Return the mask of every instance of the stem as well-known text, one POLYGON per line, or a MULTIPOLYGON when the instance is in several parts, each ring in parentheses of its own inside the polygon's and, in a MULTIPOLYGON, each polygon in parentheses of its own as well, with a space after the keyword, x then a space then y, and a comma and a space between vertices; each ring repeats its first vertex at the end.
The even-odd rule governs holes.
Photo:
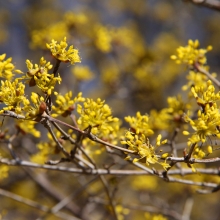
POLYGON ((53 70, 54 77, 55 77, 59 68, 61 61, 57 59, 56 58, 56 63, 53 70))
POLYGON ((89 133, 85 131, 80 130, 80 129, 66 123, 50 116, 46 114, 42 115, 42 117, 46 119, 47 119, 52 122, 56 122, 72 129, 75 131, 76 131, 87 137, 95 142, 111 147, 119 150, 124 152, 136 154, 136 152, 131 150, 128 150, 128 149, 117 146, 104 141, 100 139, 91 133, 89 133))
MULTIPOLYGON (((40 210, 46 212, 50 211, 50 208, 44 205, 42 205, 36 202, 31 200, 18 195, 7 191, 2 189, 0 189, 0 195, 5 196, 21 203, 25 204, 29 206, 40 210)), ((60 218, 70 220, 79 220, 79 218, 74 217, 62 212, 56 212, 58 213, 53 213, 54 215, 59 217, 60 218)))
POLYGON ((219 81, 211 75, 208 71, 203 68, 196 62, 194 65, 195 69, 200 72, 207 76, 208 78, 220 88, 220 81, 219 81))

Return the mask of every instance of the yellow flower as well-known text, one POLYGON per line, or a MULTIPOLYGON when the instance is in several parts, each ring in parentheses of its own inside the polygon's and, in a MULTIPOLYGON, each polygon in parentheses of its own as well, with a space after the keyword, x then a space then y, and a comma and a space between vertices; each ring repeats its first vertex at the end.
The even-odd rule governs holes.
MULTIPOLYGON (((46 142, 41 142, 37 144, 37 147, 39 151, 35 154, 31 156, 31 161, 34 162, 41 164, 43 164, 48 160, 50 155, 58 154, 60 152, 58 148, 56 143, 54 141, 52 137, 48 132, 47 135, 47 136, 49 140, 46 142)), ((61 135, 59 131, 55 132, 56 137, 60 137, 61 135)))
POLYGON ((125 208, 124 208, 120 205, 118 205, 115 207, 118 219, 119 220, 124 220, 124 215, 128 215, 130 211, 129 209, 125 208))
POLYGON ((78 62, 81 62, 80 58, 78 54, 78 50, 73 48, 73 46, 70 46, 68 50, 66 49, 68 46, 67 41, 66 43, 66 38, 65 36, 64 40, 59 43, 56 42, 58 41, 52 40, 50 44, 46 44, 47 48, 50 49, 51 52, 53 56, 54 57, 58 60, 62 61, 63 62, 71 62, 69 63, 74 64, 78 62))
POLYGON ((25 74, 25 76, 23 76, 19 79, 26 79, 29 84, 29 86, 35 86, 36 84, 35 79, 34 81, 34 76, 40 77, 39 76, 39 74, 45 73, 43 74, 48 74, 48 71, 52 69, 53 65, 49 62, 48 62, 43 58, 45 57, 41 57, 39 64, 33 64, 31 61, 27 59, 26 62, 27 67, 28 71, 25 73, 24 73, 20 71, 15 71, 20 74, 25 74))
POLYGON ((34 79, 34 80, 37 86, 38 87, 42 90, 41 91, 45 93, 46 94, 51 95, 57 82, 60 84, 62 80, 60 76, 59 77, 59 73, 57 77, 54 76, 54 74, 40 73, 38 73, 37 77, 35 74, 34 79))
POLYGON ((209 51, 213 49, 211 48, 213 47, 209 46, 205 49, 199 49, 199 42, 200 41, 196 40, 194 42, 191 40, 189 40, 187 46, 183 47, 182 46, 177 49, 177 55, 173 55, 172 54, 171 59, 176 60, 176 64, 185 63, 191 66, 192 65, 196 63, 198 63, 202 65, 206 64, 206 58, 205 54, 209 51))
MULTIPOLYGON (((200 142, 204 143, 205 142, 207 137, 212 135, 216 136, 220 135, 219 127, 220 123, 220 114, 219 109, 216 102, 220 100, 220 92, 215 93, 215 88, 210 80, 206 84, 205 88, 202 86, 196 86, 191 88, 191 91, 197 102, 197 103, 201 108, 197 113, 197 119, 191 119, 188 115, 184 115, 184 118, 186 122, 190 124, 194 131, 195 131, 189 139, 188 144, 189 145, 200 142)), ((184 131, 185 136, 190 134, 186 131, 184 131)))
POLYGON ((56 97, 56 101, 57 106, 53 105, 52 108, 52 110, 56 112, 51 115, 54 117, 58 117, 56 116, 63 115, 61 116, 65 117, 71 114, 71 113, 74 109, 75 108, 74 104, 77 102, 81 102, 85 100, 82 96, 82 93, 79 93, 73 100, 72 97, 72 92, 70 91, 63 96, 54 91, 54 93, 56 97))
POLYGON ((61 40, 65 36, 69 37, 69 33, 67 25, 62 21, 57 23, 48 25, 44 28, 39 29, 31 31, 31 40, 30 47, 34 49, 36 48, 40 48, 45 49, 45 42, 50 41, 48 40, 54 39, 61 40))
MULTIPOLYGON (((48 73, 52 68, 53 67, 51 63, 46 61, 44 58, 43 56, 40 60, 39 65, 37 64, 33 64, 30 60, 26 60, 26 64, 28 69, 27 73, 19 79, 25 79, 29 84, 29 86, 33 86, 37 85, 42 91, 42 92, 46 94, 51 95, 52 92, 57 82, 59 83, 61 82, 61 78, 58 73, 58 77, 54 77, 54 74, 50 74, 48 73)), ((16 71, 17 73, 24 74, 24 73, 20 71, 16 71)))
POLYGON ((2 164, 0 166, 0 179, 4 179, 8 177, 9 166, 2 164))
POLYGON ((0 112, 2 112, 5 110, 10 110, 14 111, 19 114, 22 112, 23 105, 25 105, 29 102, 25 96, 25 85, 22 83, 18 83, 18 82, 17 78, 15 81, 11 82, 7 80, 5 81, 1 81, 0 94, 0 102, 4 103, 7 107, 4 107, 0 112))
POLYGON ((189 103, 185 103, 182 99, 183 98, 179 95, 178 95, 174 97, 168 97, 167 100, 168 106, 167 110, 170 115, 172 116, 172 120, 176 122, 182 122, 182 118, 183 114, 186 110, 190 109, 191 105, 189 103))
POLYGON ((114 118, 111 111, 110 107, 102 101, 98 98, 95 102, 93 99, 89 99, 87 98, 85 102, 84 102, 82 107, 79 103, 77 106, 77 112, 78 112, 80 116, 77 122, 84 129, 91 125, 92 129, 92 133, 97 134, 101 133, 105 135, 109 134, 115 130, 119 126, 113 126, 114 122, 118 122, 119 120, 118 118, 114 118))
MULTIPOLYGON (((189 71, 189 73, 186 78, 187 78, 188 82, 187 84, 182 87, 182 88, 184 91, 191 88, 192 86, 197 85, 197 86, 206 87, 207 83, 208 77, 202 73, 193 71, 189 71)), ((203 66, 204 69, 208 71, 208 66, 203 66)), ((215 78, 216 78, 216 74, 214 73, 210 74, 215 78)))
POLYGON ((110 52, 112 48, 111 47, 111 39, 109 31, 107 28, 101 25, 97 25, 96 27, 95 25, 95 31, 96 35, 95 44, 99 50, 100 49, 102 52, 106 53, 110 52))
POLYGON ((149 136, 153 134, 154 134, 153 130, 151 130, 149 123, 149 117, 146 115, 141 115, 140 112, 137 112, 136 115, 136 117, 133 117, 129 116, 125 117, 125 121, 129 123, 130 127, 134 133, 139 134, 139 133, 143 134, 147 136, 149 136))
POLYGON ((197 104, 203 108, 204 111, 206 107, 207 108, 214 106, 216 109, 216 101, 219 101, 220 99, 220 92, 219 92, 215 94, 215 88, 212 83, 211 80, 208 80, 206 84, 205 88, 202 86, 195 86, 191 88, 191 91, 195 98, 196 98, 197 102, 197 104))
MULTIPOLYGON (((152 144, 151 146, 149 139, 143 134, 141 134, 137 135, 129 131, 125 133, 125 141, 121 141, 121 144, 124 144, 129 146, 128 149, 136 152, 139 154, 140 158, 136 158, 132 161, 134 162, 141 161, 139 160, 145 159, 145 163, 148 165, 157 163, 162 165, 164 169, 166 169, 170 166, 164 162, 159 162, 159 158, 156 154, 155 152, 155 148, 152 144)), ((166 140, 165 140, 161 142, 162 135, 158 135, 157 140, 157 146, 159 146, 166 143, 166 140)))
POLYGON ((36 130, 34 127, 34 126, 36 123, 35 121, 23 120, 17 120, 16 122, 16 126, 18 127, 21 132, 21 133, 26 134, 28 133, 33 135, 34 137, 39 138, 41 135, 40 131, 36 130))
POLYGON ((37 122, 39 118, 40 120, 40 117, 46 109, 47 107, 45 102, 44 97, 40 96, 36 93, 32 92, 31 96, 31 100, 33 104, 34 105, 26 105, 24 109, 26 113, 26 118, 29 119, 36 120, 37 122))
MULTIPOLYGON (((201 141, 203 143, 205 142, 207 137, 210 136, 214 135, 218 136, 220 132, 219 131, 217 128, 219 126, 220 122, 220 114, 218 109, 211 108, 205 112, 201 112, 201 110, 198 111, 198 119, 193 120, 186 115, 184 117, 185 121, 190 124, 194 131, 195 131, 189 139, 188 144, 189 145, 196 143, 201 141)), ((184 135, 188 135, 188 132, 186 131, 185 130, 184 135)))
POLYGON ((165 108, 159 111, 155 110, 152 110, 150 113, 149 121, 150 127, 154 129, 155 130, 170 130, 172 126, 171 125, 171 121, 173 121, 173 117, 172 116, 169 112, 168 108, 165 108))
POLYGON ((72 72, 74 76, 77 80, 82 81, 91 80, 94 76, 94 75, 91 71, 88 66, 75 66, 72 68, 72 72))
POLYGON ((8 80, 11 80, 14 75, 12 72, 14 69, 15 68, 13 64, 11 63, 12 59, 11 57, 5 60, 4 60, 6 56, 6 54, 2 54, 1 56, 0 54, 0 77, 4 78, 8 80))

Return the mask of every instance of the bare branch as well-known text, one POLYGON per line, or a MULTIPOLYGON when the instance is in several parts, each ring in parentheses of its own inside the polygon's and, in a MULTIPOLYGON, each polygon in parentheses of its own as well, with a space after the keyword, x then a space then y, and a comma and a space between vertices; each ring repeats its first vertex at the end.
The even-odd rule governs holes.
POLYGON ((50 116, 46 114, 45 114, 41 116, 46 119, 47 119, 52 122, 55 122, 63 125, 74 130, 75 131, 76 131, 87 137, 95 142, 108 146, 112 148, 117 149, 124 152, 131 153, 137 153, 131 150, 128 150, 128 149, 117 146, 104 141, 100 139, 91 133, 89 133, 85 131, 80 130, 80 129, 66 123, 50 116))
MULTIPOLYGON (((202 73, 207 76, 210 80, 218 86, 219 89, 220 87, 220 81, 218 80, 214 77, 206 70, 203 68, 197 63, 195 63, 194 66, 196 70, 202 73)), ((219 8, 220 6, 220 1, 219 3, 219 8)))
POLYGON ((25 116, 14 113, 16 112, 10 111, 4 111, 4 113, 0 114, 0 116, 7 116, 18 119, 25 119, 25 116))
POLYGON ((216 0, 183 0, 185 1, 193 3, 193 4, 209 8, 219 11, 220 11, 220 1, 216 0))
POLYGON ((182 219, 180 220, 190 220, 190 217, 192 209, 194 202, 193 198, 191 196, 190 198, 186 198, 188 199, 186 200, 183 212, 182 219))
MULTIPOLYGON (((50 211, 50 208, 46 207, 48 206, 43 205, 31 200, 18 195, 7 191, 2 189, 0 189, 0 195, 5 196, 21 203, 25 204, 29 206, 40 210, 46 212, 50 211)), ((65 213, 61 212, 55 212, 57 213, 52 213, 56 216, 63 219, 72 220, 80 220, 79 218, 72 216, 69 215, 65 213)))
MULTIPOLYGON (((64 172, 74 173, 90 175, 98 175, 96 174, 103 175, 154 175, 155 173, 154 171, 139 163, 134 163, 134 165, 142 169, 143 170, 121 170, 101 169, 85 169, 69 167, 58 166, 50 165, 42 165, 22 160, 10 160, 6 158, 0 158, 0 163, 10 166, 20 166, 36 168, 64 172)), ((194 174, 196 173, 191 170, 193 169, 184 169, 181 171, 178 169, 174 170, 170 170, 168 175, 189 175, 194 174)), ((219 175, 220 174, 220 170, 216 168, 217 169, 212 168, 214 169, 197 169, 197 172, 203 174, 215 175, 219 175)), ((164 171, 158 171, 158 175, 162 175, 160 174, 164 171)))

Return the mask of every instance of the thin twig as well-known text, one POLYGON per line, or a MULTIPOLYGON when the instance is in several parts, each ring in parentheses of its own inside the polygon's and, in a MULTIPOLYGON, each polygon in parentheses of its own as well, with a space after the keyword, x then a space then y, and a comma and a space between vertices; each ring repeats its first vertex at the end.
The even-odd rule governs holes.
POLYGON ((97 180, 98 176, 95 177, 91 180, 85 184, 80 188, 76 191, 62 200, 50 209, 46 214, 36 220, 41 220, 46 217, 49 213, 53 213, 53 214, 58 212, 62 209, 68 204, 76 197, 80 195, 88 186, 97 180))
MULTIPOLYGON (((155 173, 154 171, 139 163, 134 163, 134 165, 142 169, 143 170, 126 170, 96 169, 85 169, 69 167, 60 166, 52 165, 45 165, 37 164, 32 162, 21 160, 10 160, 6 158, 0 158, 0 163, 10 166, 20 166, 36 168, 41 169, 51 170, 63 172, 74 173, 89 175, 98 175, 96 174, 103 175, 154 175, 155 173)), ((181 175, 183 172, 183 175, 186 175, 197 174, 191 170, 193 169, 183 169, 182 172, 178 169, 176 170, 171 170, 168 175, 181 175)), ((198 173, 210 175, 220 175, 220 170, 216 168, 217 169, 199 169, 198 167, 197 172, 198 173)), ((158 175, 160 176, 162 172, 163 171, 158 171, 158 175)))
MULTIPOLYGON (((19 202, 27 205, 34 208, 38 209, 42 211, 47 212, 51 209, 50 208, 44 205, 43 205, 31 200, 18 195, 10 192, 3 189, 0 189, 0 195, 5 196, 19 202)), ((62 212, 55 212, 57 213, 52 213, 56 216, 63 219, 70 220, 80 220, 80 219, 62 212)))
POLYGON ((47 128, 53 139, 54 140, 61 151, 67 158, 70 158, 70 154, 69 154, 58 140, 56 136, 53 131, 49 121, 47 120, 43 121, 42 120, 42 125, 43 123, 46 128, 47 128))
POLYGON ((0 116, 7 116, 18 119, 25 119, 25 116, 14 113, 16 112, 10 111, 6 111, 5 109, 4 113, 0 114, 0 116))
MULTIPOLYGON (((194 65, 195 69, 200 72, 207 76, 212 82, 214 82, 220 89, 220 81, 218 80, 214 77, 206 70, 199 65, 200 64, 196 62, 194 65)), ((219 3, 219 8, 220 6, 220 1, 219 3)))
POLYGON ((190 220, 190 216, 192 211, 192 206, 193 208, 194 201, 192 197, 191 197, 187 198, 187 199, 185 203, 183 211, 182 218, 181 220, 190 220))
POLYGON ((60 60, 56 59, 56 63, 54 67, 53 72, 54 76, 56 76, 58 70, 61 62, 60 60))
POLYGON ((46 119, 47 119, 52 122, 56 122, 65 126, 74 130, 75 131, 76 131, 87 137, 95 142, 111 147, 115 149, 117 149, 124 152, 131 153, 135 153, 136 155, 136 152, 131 150, 125 149, 127 148, 124 148, 111 144, 100 139, 91 133, 89 133, 85 131, 80 130, 80 129, 66 123, 50 116, 46 114, 42 115, 42 117, 46 119))
POLYGON ((146 205, 146 206, 141 205, 137 205, 131 204, 133 205, 124 205, 123 207, 130 209, 143 211, 146 212, 153 213, 162 214, 176 220, 182 220, 181 217, 181 215, 174 210, 169 209, 162 207, 158 207, 150 206, 146 205))
POLYGON ((193 3, 193 4, 205 7, 219 11, 220 11, 220 2, 217 0, 183 0, 185 1, 193 3))

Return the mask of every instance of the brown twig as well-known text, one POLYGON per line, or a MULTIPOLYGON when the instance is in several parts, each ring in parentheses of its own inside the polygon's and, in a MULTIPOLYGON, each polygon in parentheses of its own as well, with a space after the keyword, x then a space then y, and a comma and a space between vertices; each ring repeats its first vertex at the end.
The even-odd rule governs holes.
POLYGON ((50 122, 46 119, 44 120, 41 121, 41 122, 47 129, 51 135, 53 139, 54 140, 61 151, 67 158, 70 158, 70 154, 69 154, 58 140, 52 129, 50 122))
POLYGON ((135 153, 135 154, 137 153, 131 150, 128 150, 128 149, 117 146, 104 141, 100 139, 91 133, 87 132, 88 131, 83 131, 78 128, 75 127, 64 122, 50 116, 46 114, 42 115, 42 117, 46 119, 47 119, 51 122, 55 122, 59 124, 61 124, 78 132, 87 137, 95 142, 108 146, 121 151, 129 153, 135 153))
POLYGON ((220 11, 220 1, 216 0, 183 0, 185 1, 193 3, 193 4, 205 7, 219 11, 220 11))
MULTIPOLYGON (((198 71, 204 74, 205 75, 214 83, 220 88, 220 81, 218 80, 214 77, 206 70, 199 65, 200 64, 196 62, 195 64, 194 62, 194 68, 198 71)), ((219 3, 220 5, 220 2, 219 3)))
POLYGON ((73 193, 65 198, 59 202, 54 206, 44 215, 40 218, 36 219, 38 220, 42 220, 41 219, 46 217, 49 213, 53 213, 54 214, 58 212, 62 209, 72 201, 73 201, 73 199, 77 197, 91 184, 97 180, 98 176, 95 177, 78 189, 73 193))
MULTIPOLYGON (((31 200, 18 195, 7 191, 3 189, 0 189, 0 195, 5 196, 19 202, 31 207, 38 209, 42 211, 46 212, 50 211, 50 208, 44 205, 43 205, 31 200)), ((81 220, 78 218, 73 216, 59 211, 60 212, 52 213, 56 216, 63 219, 70 220, 81 220)))
MULTIPOLYGON (((64 172, 75 173, 89 175, 141 175, 154 175, 155 173, 156 172, 147 167, 139 163, 134 163, 134 165, 142 169, 143 170, 123 170, 103 169, 84 169, 78 168, 49 165, 42 165, 27 161, 21 160, 10 160, 6 158, 0 158, 0 163, 11 166, 20 166, 36 168, 64 172)), ((216 168, 217 169, 212 168, 208 169, 204 169, 198 168, 197 173, 205 174, 210 175, 220 175, 220 169, 216 168)), ((178 169, 174 170, 170 170, 169 175, 179 175, 183 174, 184 175, 189 175, 194 174, 196 173, 191 170, 193 169, 184 169, 181 171, 178 169)), ((157 171, 158 176, 162 176, 162 172, 164 171, 157 171)))

